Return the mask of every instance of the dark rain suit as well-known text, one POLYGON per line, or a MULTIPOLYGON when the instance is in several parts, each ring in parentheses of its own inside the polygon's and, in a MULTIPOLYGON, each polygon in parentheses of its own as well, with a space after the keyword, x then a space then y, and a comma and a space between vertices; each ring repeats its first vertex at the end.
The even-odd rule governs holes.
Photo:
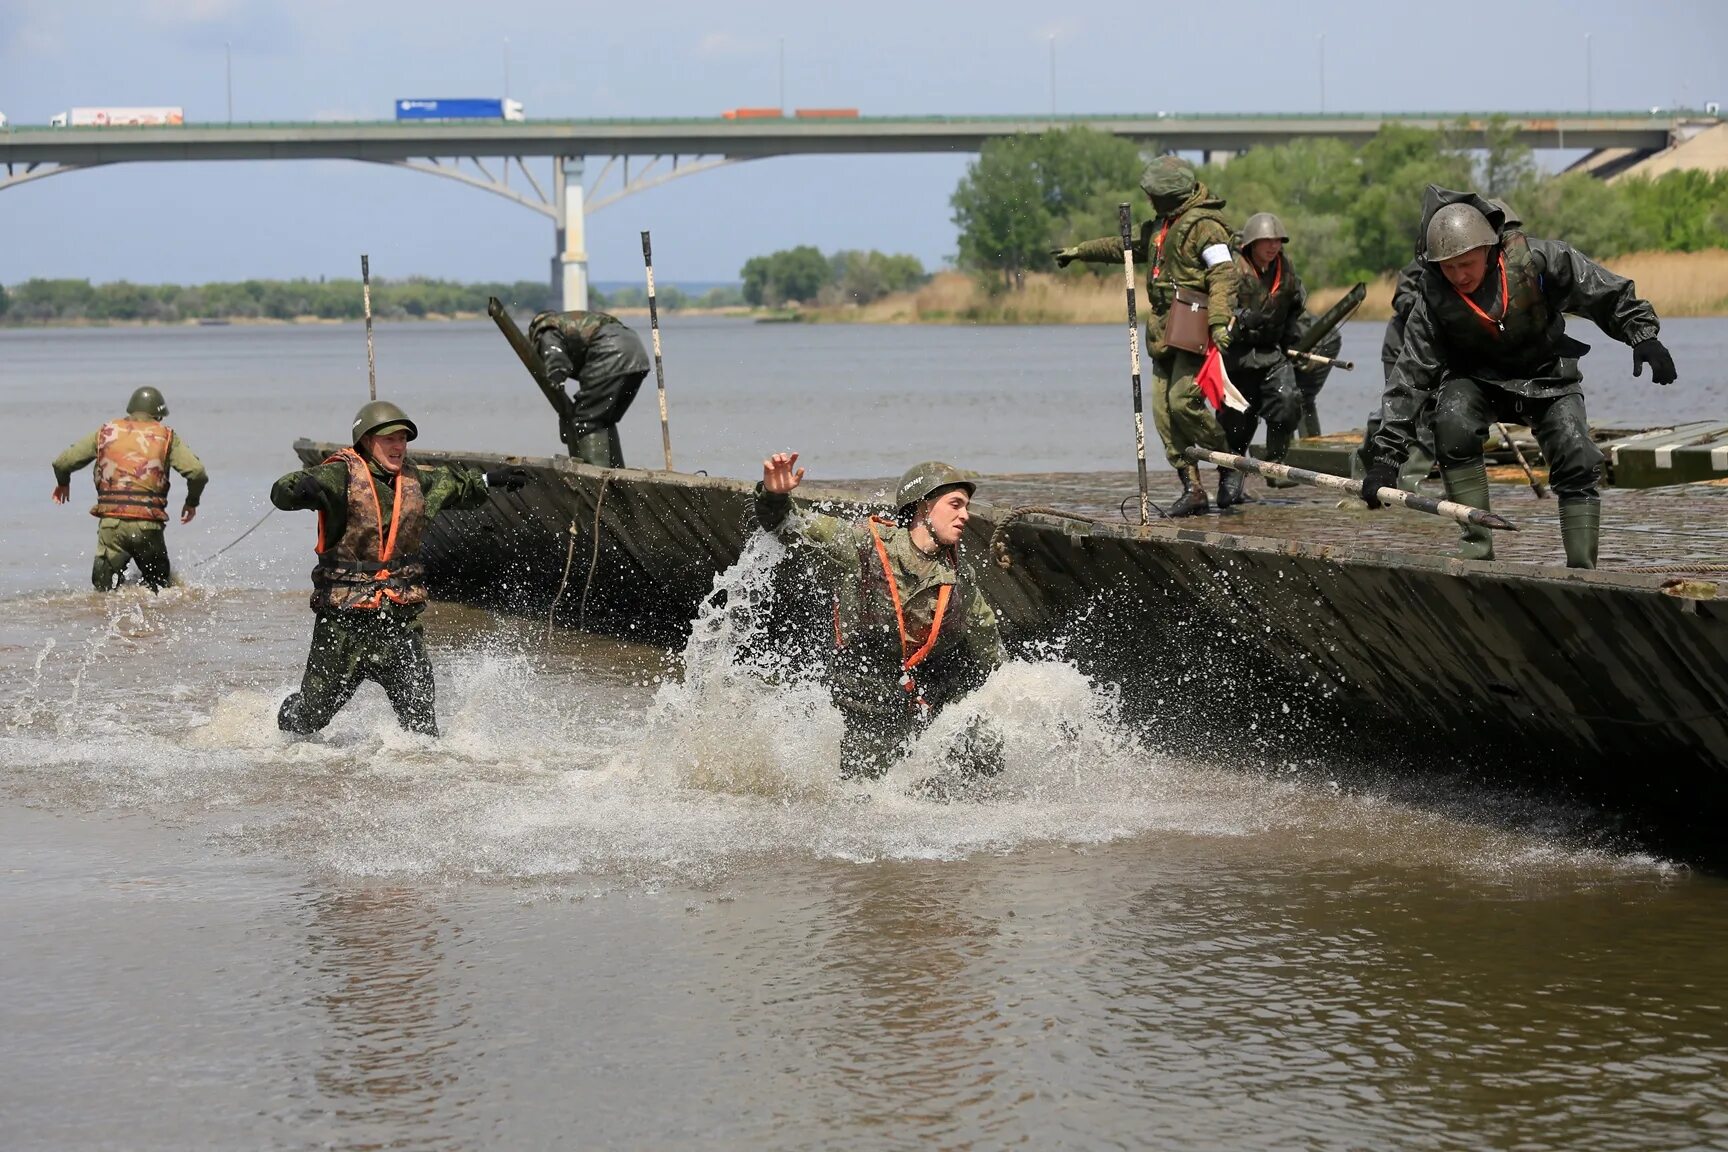
POLYGON ((1551 484, 1559 500, 1597 500, 1602 460, 1587 426, 1579 359, 1590 347, 1565 334, 1564 313, 1587 317, 1613 338, 1630 345, 1657 336, 1659 324, 1652 306, 1635 295, 1634 283, 1603 268, 1563 242, 1529 238, 1504 226, 1504 214, 1485 200, 1463 193, 1442 193, 1425 205, 1424 224, 1444 203, 1468 202, 1482 212, 1501 235, 1489 258, 1488 273, 1471 298, 1455 290, 1437 266, 1424 266, 1420 289, 1405 324, 1402 343, 1382 400, 1381 423, 1370 444, 1371 460, 1400 465, 1418 443, 1423 407, 1432 401, 1436 452, 1443 471, 1480 461, 1490 422, 1507 421, 1530 426, 1549 466, 1551 484))
POLYGON ((561 386, 555 385, 545 392, 560 420, 560 438, 572 455, 577 454, 579 440, 592 433, 609 430, 622 419, 652 365, 641 341, 633 331, 609 314, 593 311, 541 312, 531 321, 527 335, 551 370, 561 356, 568 358, 563 371, 580 384, 574 396, 567 395, 561 386))

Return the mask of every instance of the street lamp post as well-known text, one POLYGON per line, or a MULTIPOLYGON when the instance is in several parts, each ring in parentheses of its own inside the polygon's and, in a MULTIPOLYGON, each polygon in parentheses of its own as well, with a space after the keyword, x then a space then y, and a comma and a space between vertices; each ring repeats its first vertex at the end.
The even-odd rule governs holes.
POLYGON ((1049 79, 1051 118, 1055 118, 1057 110, 1056 95, 1056 36, 1052 33, 1048 37, 1049 57, 1049 79))
POLYGON ((1585 42, 1586 88, 1586 106, 1587 112, 1593 112, 1592 59, 1592 35, 1587 33, 1584 38, 1585 42))
POLYGON ((233 121, 232 72, 231 43, 225 41, 225 65, 227 108, 227 120, 230 125, 233 121))

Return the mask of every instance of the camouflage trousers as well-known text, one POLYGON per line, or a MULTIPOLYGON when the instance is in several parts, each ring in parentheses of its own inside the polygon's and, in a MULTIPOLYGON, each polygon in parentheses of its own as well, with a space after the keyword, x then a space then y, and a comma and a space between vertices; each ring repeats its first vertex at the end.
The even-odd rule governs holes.
POLYGON ((321 731, 351 698, 363 680, 370 680, 382 686, 403 728, 414 732, 437 736, 434 677, 424 643, 423 628, 418 618, 403 620, 382 612, 358 612, 318 614, 300 690, 283 700, 278 717, 279 729, 304 736, 321 731))
POLYGON ((163 526, 157 521, 126 520, 104 517, 99 520, 96 549, 92 571, 92 584, 99 591, 109 591, 125 582, 125 574, 129 563, 137 563, 141 583, 155 592, 170 583, 171 573, 163 526))
POLYGON ((1437 392, 1434 413, 1434 440, 1441 469, 1453 469, 1481 459, 1489 424, 1496 421, 1528 425, 1536 439, 1549 470, 1550 485, 1559 500, 1596 500, 1604 458, 1589 432, 1583 396, 1574 394, 1550 398, 1526 398, 1491 383, 1460 377, 1448 378, 1437 392))
POLYGON ((1175 469, 1186 467, 1190 462, 1181 454, 1186 447, 1197 445, 1213 451, 1227 451, 1226 437, 1213 411, 1194 380, 1204 361, 1200 355, 1177 349, 1170 349, 1162 354, 1152 356, 1152 402, 1155 427, 1163 444, 1168 462, 1175 469))

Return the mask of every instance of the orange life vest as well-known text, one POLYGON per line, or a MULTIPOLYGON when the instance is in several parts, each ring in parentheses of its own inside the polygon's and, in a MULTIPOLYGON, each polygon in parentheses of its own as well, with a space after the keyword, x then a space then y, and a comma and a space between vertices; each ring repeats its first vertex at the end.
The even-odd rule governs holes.
POLYGON ((393 480, 393 510, 388 526, 384 524, 371 470, 355 449, 345 449, 329 457, 324 463, 343 462, 348 470, 346 521, 342 537, 332 544, 327 543, 323 512, 319 516, 317 549, 320 561, 312 573, 314 588, 311 603, 315 612, 377 610, 387 601, 402 605, 422 604, 428 597, 419 552, 426 519, 424 498, 418 479, 405 467, 393 480))
POLYGON ((90 510, 93 516, 126 520, 148 520, 164 523, 168 520, 167 499, 169 488, 168 463, 173 437, 172 430, 159 422, 123 419, 105 423, 98 432, 94 476, 98 501, 90 510))

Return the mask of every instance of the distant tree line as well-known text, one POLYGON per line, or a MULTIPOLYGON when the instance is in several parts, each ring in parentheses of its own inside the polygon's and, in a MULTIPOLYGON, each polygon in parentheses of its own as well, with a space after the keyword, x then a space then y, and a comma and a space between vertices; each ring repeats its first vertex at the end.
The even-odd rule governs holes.
MULTIPOLYGON (((656 285, 656 308, 666 311, 676 311, 691 308, 712 309, 741 307, 746 303, 740 288, 734 285, 716 285, 697 297, 675 285, 656 285)), ((629 286, 606 293, 590 288, 590 305, 596 309, 639 309, 648 307, 646 287, 629 286)))
MULTIPOLYGON (((1596 258, 1647 250, 1691 251, 1728 246, 1728 174, 1678 170, 1654 179, 1628 179, 1609 184, 1583 173, 1546 174, 1537 170, 1532 154, 1502 117, 1481 125, 1461 124, 1436 131, 1389 124, 1358 149, 1331 138, 1308 138, 1248 151, 1225 164, 1200 167, 1200 179, 1228 201, 1226 216, 1238 223, 1257 211, 1277 212, 1290 235, 1293 258, 1310 286, 1340 285, 1394 271, 1409 260, 1414 250, 1422 190, 1431 182, 1509 200, 1531 235, 1567 240, 1596 258)), ((1130 200, 1137 223, 1150 210, 1136 184, 1149 151, 1085 127, 988 141, 952 195, 960 264, 996 288, 1016 288, 1027 270, 1052 268, 1047 250, 1118 232, 1117 204, 1130 200)), ((1073 265, 1069 275, 1121 275, 1101 266, 1073 265)))
MULTIPOLYGON (((360 319, 364 315, 362 287, 360 280, 256 280, 188 286, 135 284, 125 281, 97 284, 81 279, 28 279, 4 293, 9 305, 0 310, 6 324, 125 321, 171 323, 195 319, 259 319, 292 320, 303 316, 337 321, 360 319)), ((422 278, 396 280, 375 279, 371 285, 374 317, 388 320, 484 311, 488 297, 495 295, 518 310, 538 310, 551 306, 550 286, 538 281, 469 284, 422 278)))
POLYGON ((742 296, 753 307, 775 307, 787 304, 864 305, 893 292, 908 291, 926 282, 929 277, 918 258, 910 255, 892 255, 876 251, 844 250, 825 256, 814 246, 805 245, 752 258, 741 268, 742 296))

